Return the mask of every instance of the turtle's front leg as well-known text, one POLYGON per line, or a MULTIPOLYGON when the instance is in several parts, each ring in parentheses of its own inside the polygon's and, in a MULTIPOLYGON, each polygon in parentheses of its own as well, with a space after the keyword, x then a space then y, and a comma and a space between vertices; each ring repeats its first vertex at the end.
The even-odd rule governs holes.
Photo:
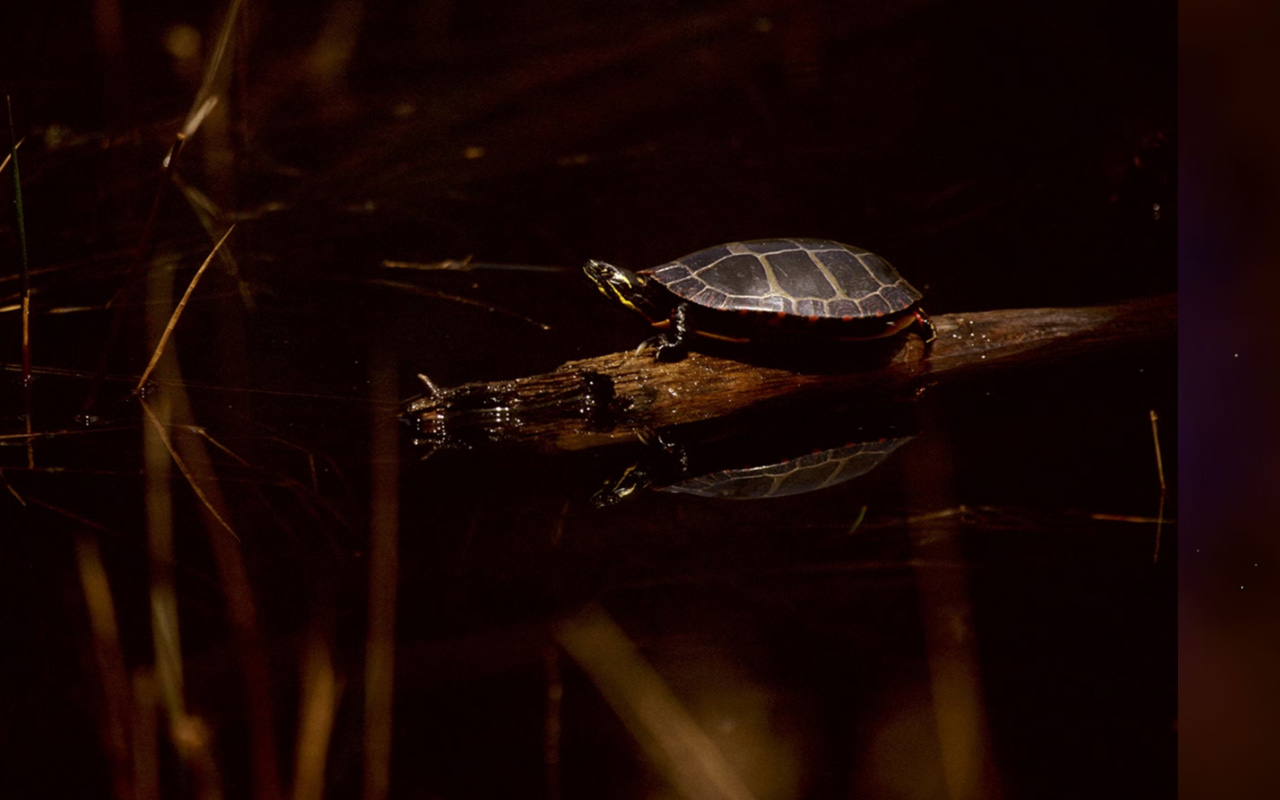
POLYGON ((685 357, 688 347, 688 339, 691 335, 688 318, 689 312, 689 303, 681 302, 675 306, 670 317, 669 328, 665 333, 654 338, 657 349, 655 356, 658 361, 679 361, 685 357))

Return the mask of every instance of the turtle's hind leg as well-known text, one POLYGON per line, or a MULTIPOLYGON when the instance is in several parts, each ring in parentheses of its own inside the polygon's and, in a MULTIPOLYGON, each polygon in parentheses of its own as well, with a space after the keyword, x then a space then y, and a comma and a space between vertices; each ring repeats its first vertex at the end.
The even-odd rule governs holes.
POLYGON ((934 342, 938 336, 936 328, 927 314, 921 309, 917 308, 914 312, 915 320, 920 329, 922 338, 926 347, 934 342))

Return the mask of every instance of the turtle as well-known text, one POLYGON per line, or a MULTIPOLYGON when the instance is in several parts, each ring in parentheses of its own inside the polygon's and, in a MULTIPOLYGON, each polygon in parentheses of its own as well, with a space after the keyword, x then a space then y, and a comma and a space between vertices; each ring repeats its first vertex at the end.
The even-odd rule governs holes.
POLYGON ((857 341, 889 337, 915 326, 928 346, 938 334, 919 304, 923 294, 900 276, 888 261, 860 247, 820 239, 794 238, 735 242, 711 247, 655 267, 633 272, 599 260, 588 260, 583 270, 603 294, 638 312, 664 332, 644 344, 654 343, 658 360, 678 360, 686 354, 691 334, 735 342, 748 342, 796 333, 837 341, 857 341))

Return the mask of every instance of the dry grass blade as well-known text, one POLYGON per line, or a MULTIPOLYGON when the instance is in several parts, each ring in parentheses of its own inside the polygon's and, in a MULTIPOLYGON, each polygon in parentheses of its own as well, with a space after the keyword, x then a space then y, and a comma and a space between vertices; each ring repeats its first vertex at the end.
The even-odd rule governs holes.
POLYGON ((460 260, 454 259, 447 259, 435 262, 419 263, 384 259, 381 263, 382 267, 404 269, 410 269, 428 271, 440 270, 455 271, 466 271, 470 269, 473 256, 469 254, 460 260))
POLYGON ((378 279, 367 281, 373 285, 379 285, 402 290, 425 296, 444 300, 483 309, 487 311, 523 321, 545 331, 552 330, 550 325, 519 313, 496 305, 403 282, 378 279))
POLYGON ((1151 424, 1157 471, 1159 483, 1162 493, 1166 491, 1166 484, 1163 466, 1158 433, 1158 416, 1153 408, 1149 413, 1151 424))
MULTIPOLYGON (((21 295, 21 328, 23 368, 22 379, 24 385, 29 385, 31 378, 30 307, 30 284, 29 263, 19 165, 17 157, 17 149, 19 142, 14 131, 12 105, 10 96, 6 94, 6 100, 11 147, 6 163, 12 162, 12 179, 20 255, 21 295)), ((30 428, 30 413, 27 413, 28 429, 30 428)), ((29 450, 28 459, 29 465, 33 457, 29 450)))
MULTIPOLYGON (((65 306, 46 308, 42 313, 47 315, 77 313, 92 311, 100 311, 105 309, 106 305, 93 305, 89 306, 65 306)), ((28 304, 20 304, 16 305, 9 305, 0 307, 0 314, 11 313, 17 311, 24 311, 28 304)))
POLYGON ((27 502, 11 483, 9 481, 3 470, 0 470, 0 480, 4 485, 7 491, 16 499, 18 503, 24 507, 27 507, 27 502))
POLYGON ((548 644, 543 648, 544 666, 547 684, 546 707, 544 730, 544 760, 546 771, 546 795, 549 800, 559 800, 562 796, 561 763, 561 747, 563 720, 563 706, 564 688, 560 652, 554 645, 548 644))
MULTIPOLYGON (((182 139, 190 138, 199 128, 202 123, 218 104, 218 96, 209 96, 198 106, 193 108, 185 122, 183 127, 178 136, 182 139)), ((165 164, 167 168, 170 159, 166 156, 165 164)))
POLYGON ((132 745, 135 800, 160 800, 157 713, 154 674, 147 668, 137 668, 132 675, 133 716, 131 728, 133 733, 132 745))
POLYGON ((0 172, 3 172, 5 168, 9 165, 10 161, 15 157, 17 149, 25 142, 25 136, 13 145, 11 152, 6 154, 3 161, 0 161, 0 172))
POLYGON ((1160 516, 1154 517, 1150 517, 1134 515, 1112 514, 1099 512, 1090 514, 1089 518, 1094 520, 1114 522, 1122 522, 1134 524, 1160 524, 1167 522, 1170 524, 1175 524, 1177 520, 1165 520, 1160 516))
MULTIPOLYGON (((365 671, 365 711, 364 800, 383 800, 389 793, 391 755, 396 603, 398 578, 398 425, 392 416, 375 411, 372 415, 371 448, 372 479, 370 531, 368 628, 365 671)), ((394 367, 389 358, 377 351, 372 360, 372 382, 375 401, 394 400, 397 392, 394 367)))
POLYGON ((219 36, 206 67, 201 85, 197 92, 191 108, 183 125, 182 132, 187 136, 194 134, 200 124, 212 109, 211 101, 216 97, 215 87, 225 73, 224 66, 228 61, 227 56, 229 52, 235 25, 244 2, 240 0, 233 0, 220 31, 219 36))
POLYGON ((293 800, 320 800, 323 796, 326 759, 334 722, 340 687, 336 677, 330 645, 322 636, 313 635, 308 643, 302 677, 303 696, 300 703, 297 749, 293 788, 293 800))
POLYGON ((148 364, 134 389, 135 393, 140 391, 158 362, 171 335, 184 309, 201 277, 212 261, 223 244, 235 229, 234 223, 222 236, 191 280, 183 296, 174 310, 148 364))
MULTIPOLYGON (((969 566, 957 540, 964 518, 958 515, 939 525, 916 525, 911 532, 911 548, 918 561, 912 565, 932 697, 932 738, 937 741, 938 755, 896 754, 895 759, 907 772, 922 771, 937 757, 947 798, 974 798, 995 797, 1001 795, 999 773, 983 699, 983 684, 967 576, 969 566), (955 566, 936 570, 923 559, 940 557, 955 566)), ((945 485, 950 469, 934 463, 922 469, 933 470, 922 477, 933 485, 945 485)), ((893 768, 887 760, 875 766, 890 774, 893 768)))
MULTIPOLYGON (((153 429, 143 428, 144 484, 147 525, 147 544, 150 566, 150 603, 155 667, 160 701, 171 723, 185 716, 182 663, 177 615, 177 606, 172 576, 173 552, 172 499, 170 489, 170 460, 165 454, 169 447, 163 425, 147 405, 143 404, 144 410, 154 423, 153 429)), ((160 410, 168 418, 169 411, 166 405, 160 410)))
POLYGON ((93 651, 103 689, 102 740, 108 757, 113 793, 118 800, 125 800, 134 796, 128 725, 132 694, 121 646, 112 596, 97 541, 90 536, 79 535, 75 545, 77 565, 93 634, 93 651))
MULTIPOLYGON (((153 423, 153 428, 143 427, 148 545, 150 568, 150 600, 156 681, 161 705, 165 711, 170 739, 190 775, 196 796, 213 800, 222 796, 220 782, 210 749, 210 737, 203 723, 186 712, 182 656, 179 636, 178 613, 173 577, 173 512, 170 485, 170 458, 176 458, 165 430, 165 425, 147 404, 142 403, 144 410, 153 423)), ((171 416, 171 408, 167 402, 159 409, 166 422, 171 416)), ((150 760, 151 752, 143 755, 150 760)))
POLYGON ((694 800, 749 800, 753 795, 713 741, 699 726, 671 691, 658 673, 641 655, 634 644, 601 607, 592 607, 557 625, 556 637, 565 650, 583 669, 649 756, 654 765, 664 773, 679 795, 694 800))
MULTIPOLYGON (((15 434, 0 434, 0 442, 26 440, 64 438, 70 436, 92 436, 129 429, 133 425, 121 425, 117 426, 107 426, 89 429, 83 428, 75 428, 15 434)), ((49 467, 47 471, 73 471, 62 467, 49 467)), ((87 470, 91 472, 96 472, 96 470, 87 470)))
MULTIPOLYGON (((163 161, 163 174, 154 196, 151 209, 142 230, 137 248, 139 263, 146 263, 152 232, 159 213, 166 186, 175 178, 178 158, 187 140, 195 133, 217 104, 218 98, 213 89, 220 75, 226 72, 223 68, 231 37, 244 0, 233 0, 207 68, 200 88, 197 92, 190 111, 163 161)), ((105 372, 107 355, 119 332, 122 316, 118 308, 106 337, 95 378, 83 405, 83 411, 87 412, 96 402, 98 387, 105 372)), ((109 305, 126 306, 135 289, 133 282, 127 282, 109 305)))
MULTIPOLYGON (((137 251, 139 262, 145 262, 155 222, 159 214, 165 188, 171 181, 175 173, 178 156, 184 148, 187 137, 179 131, 163 160, 163 175, 154 195, 151 208, 140 236, 137 251)), ((113 298, 109 305, 114 305, 128 295, 131 287, 127 284, 113 298)))
MULTIPOLYGON (((261 634, 258 626, 252 586, 237 536, 229 527, 229 506, 223 496, 202 436, 195 435, 172 437, 171 452, 177 451, 176 461, 206 510, 205 521, 209 543, 217 565, 245 688, 245 704, 253 797, 259 800, 277 800, 281 795, 276 747, 273 726, 271 678, 261 634)), ((187 431, 194 427, 190 422, 193 417, 186 392, 181 389, 161 395, 173 403, 172 421, 178 421, 167 431, 187 431)), ((176 378, 177 366, 175 362, 172 366, 176 378)))
MULTIPOLYGON (((210 197, 199 189, 182 179, 176 172, 172 177, 172 181, 179 190, 195 216, 211 238, 215 237, 215 230, 221 221, 228 216, 210 197)), ((255 305, 251 290, 240 274, 239 266, 229 251, 220 251, 220 257, 227 272, 236 282, 238 292, 246 308, 252 309, 255 305)))
POLYGON ((354 56, 359 39, 358 32, 362 24, 365 5, 364 0, 337 0, 328 5, 325 22, 307 58, 307 72, 311 80, 319 84, 329 84, 342 78, 347 72, 354 56))
POLYGON ((217 440, 204 428, 198 426, 184 426, 189 432, 199 436, 223 453, 232 458, 242 466, 249 467, 253 467, 252 463, 245 459, 217 440))
POLYGON ((1157 471, 1160 489, 1160 496, 1157 513, 1156 532, 1153 553, 1153 563, 1157 562, 1160 549, 1162 529, 1164 520, 1163 515, 1167 492, 1158 433, 1158 417, 1155 410, 1151 408, 1149 415, 1151 423, 1157 471))
POLYGON ((205 508, 218 523, 235 539, 239 541, 239 537, 229 523, 216 509, 200 486, 182 458, 174 448, 172 442, 164 425, 152 410, 145 400, 140 404, 172 460, 205 508))
POLYGON ((421 271, 456 271, 461 272, 483 270, 506 272, 570 273, 578 270, 562 266, 504 263, 475 262, 472 255, 468 255, 461 259, 446 259, 434 262, 414 262, 384 259, 381 264, 384 268, 409 269, 421 271))

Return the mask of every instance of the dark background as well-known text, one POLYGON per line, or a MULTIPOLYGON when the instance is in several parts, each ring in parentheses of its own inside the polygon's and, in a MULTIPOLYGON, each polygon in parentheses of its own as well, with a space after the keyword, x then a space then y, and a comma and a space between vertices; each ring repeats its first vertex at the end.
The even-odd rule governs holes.
POLYGON ((1185 214, 1179 230, 1180 334, 1179 404, 1182 411, 1182 481, 1197 488, 1183 496, 1180 632, 1181 785, 1188 796, 1265 797, 1280 790, 1280 781, 1267 753, 1278 700, 1273 679, 1278 653, 1274 638, 1276 546, 1275 528, 1277 431, 1269 412, 1277 398, 1271 299, 1276 296, 1278 251, 1272 219, 1276 208, 1280 118, 1265 98, 1270 79, 1280 71, 1270 40, 1280 22, 1272 6, 1252 3, 1180 5, 1179 107, 1181 196, 1185 214))
MULTIPOLYGON (((1208 401, 1264 357, 1266 338, 1241 334, 1266 301, 1214 278, 1217 257, 1252 253, 1228 224, 1186 226, 1179 246, 1176 17, 1161 3, 941 3, 754 2, 249 4, 237 24, 219 103, 179 156, 176 183, 163 180, 161 162, 195 97, 226 9, 219 5, 112 4, 48 3, 7 12, 0 74, 14 110, 33 283, 35 386, 4 386, 4 450, 5 606, 13 611, 4 721, 16 779, 50 794, 111 795, 99 724, 106 703, 72 548, 78 536, 98 542, 115 599, 124 663, 133 673, 151 663, 142 413, 128 392, 152 352, 144 308, 167 309, 230 221, 239 225, 182 316, 159 396, 180 386, 192 425, 217 442, 201 479, 219 485, 243 554, 269 667, 281 781, 289 786, 303 657, 320 641, 345 682, 328 755, 329 795, 359 793, 371 474, 390 459, 399 482, 400 575, 392 796, 649 796, 666 784, 578 666, 555 648, 548 627, 593 602, 606 609, 743 770, 767 751, 760 796, 945 796, 949 740, 937 728, 939 640, 975 684, 978 772, 969 796, 1168 796, 1182 721, 1175 699, 1175 569, 1190 557, 1177 475, 1184 404, 1208 401), (371 451, 370 420, 391 417, 423 371, 443 386, 545 372, 566 360, 631 348, 647 334, 643 322, 602 299, 576 269, 588 257, 639 269, 722 241, 806 235, 859 244, 887 257, 923 292, 932 313, 1113 303, 1175 291, 1175 257, 1198 265, 1183 274, 1183 319, 1241 304, 1233 325, 1193 339, 1204 376, 1176 391, 1173 343, 1037 367, 929 393, 906 411, 913 440, 867 477, 812 495, 738 505, 652 492, 612 510, 593 511, 586 499, 644 449, 549 454, 502 445, 421 457, 405 437, 399 452, 371 451), (545 687, 561 679, 565 690, 559 778, 544 765, 545 687), (1148 412, 1157 411, 1169 495, 1160 507, 1148 412), (469 272, 387 267, 472 258, 469 272), (136 253, 159 186, 165 185, 143 260, 136 253), (43 438, 29 452, 21 436, 27 415, 43 438), (176 287, 144 298, 161 274, 176 287)), ((176 575, 190 709, 209 725, 225 794, 251 791, 245 699, 207 514, 175 473, 176 575)), ((781 409, 739 427, 832 447, 861 426, 858 398, 835 397, 825 409, 781 409)), ((1198 208, 1239 181, 1270 198, 1264 156, 1200 120, 1197 136, 1229 153, 1230 168, 1187 172, 1198 208)), ((1213 560, 1214 613, 1234 614, 1236 569, 1274 562, 1245 539, 1213 560)), ((1193 439, 1196 464, 1222 463, 1221 442, 1249 440, 1267 416, 1224 414, 1193 439)), ((1217 71, 1193 87, 1225 107, 1232 62, 1209 35, 1189 42, 1217 71)), ((1199 797, 1243 748, 1221 747, 1182 778, 1199 797)), ((161 779, 169 794, 192 794, 195 781, 163 741, 161 779)), ((1266 489, 1200 466, 1196 483, 1255 497, 1266 489)), ((6 313, 0 344, 10 380, 20 360, 17 314, 6 313)), ((0 216, 0 245, 17 273, 16 216, 0 216)), ((11 278, 0 306, 18 302, 11 278)))

